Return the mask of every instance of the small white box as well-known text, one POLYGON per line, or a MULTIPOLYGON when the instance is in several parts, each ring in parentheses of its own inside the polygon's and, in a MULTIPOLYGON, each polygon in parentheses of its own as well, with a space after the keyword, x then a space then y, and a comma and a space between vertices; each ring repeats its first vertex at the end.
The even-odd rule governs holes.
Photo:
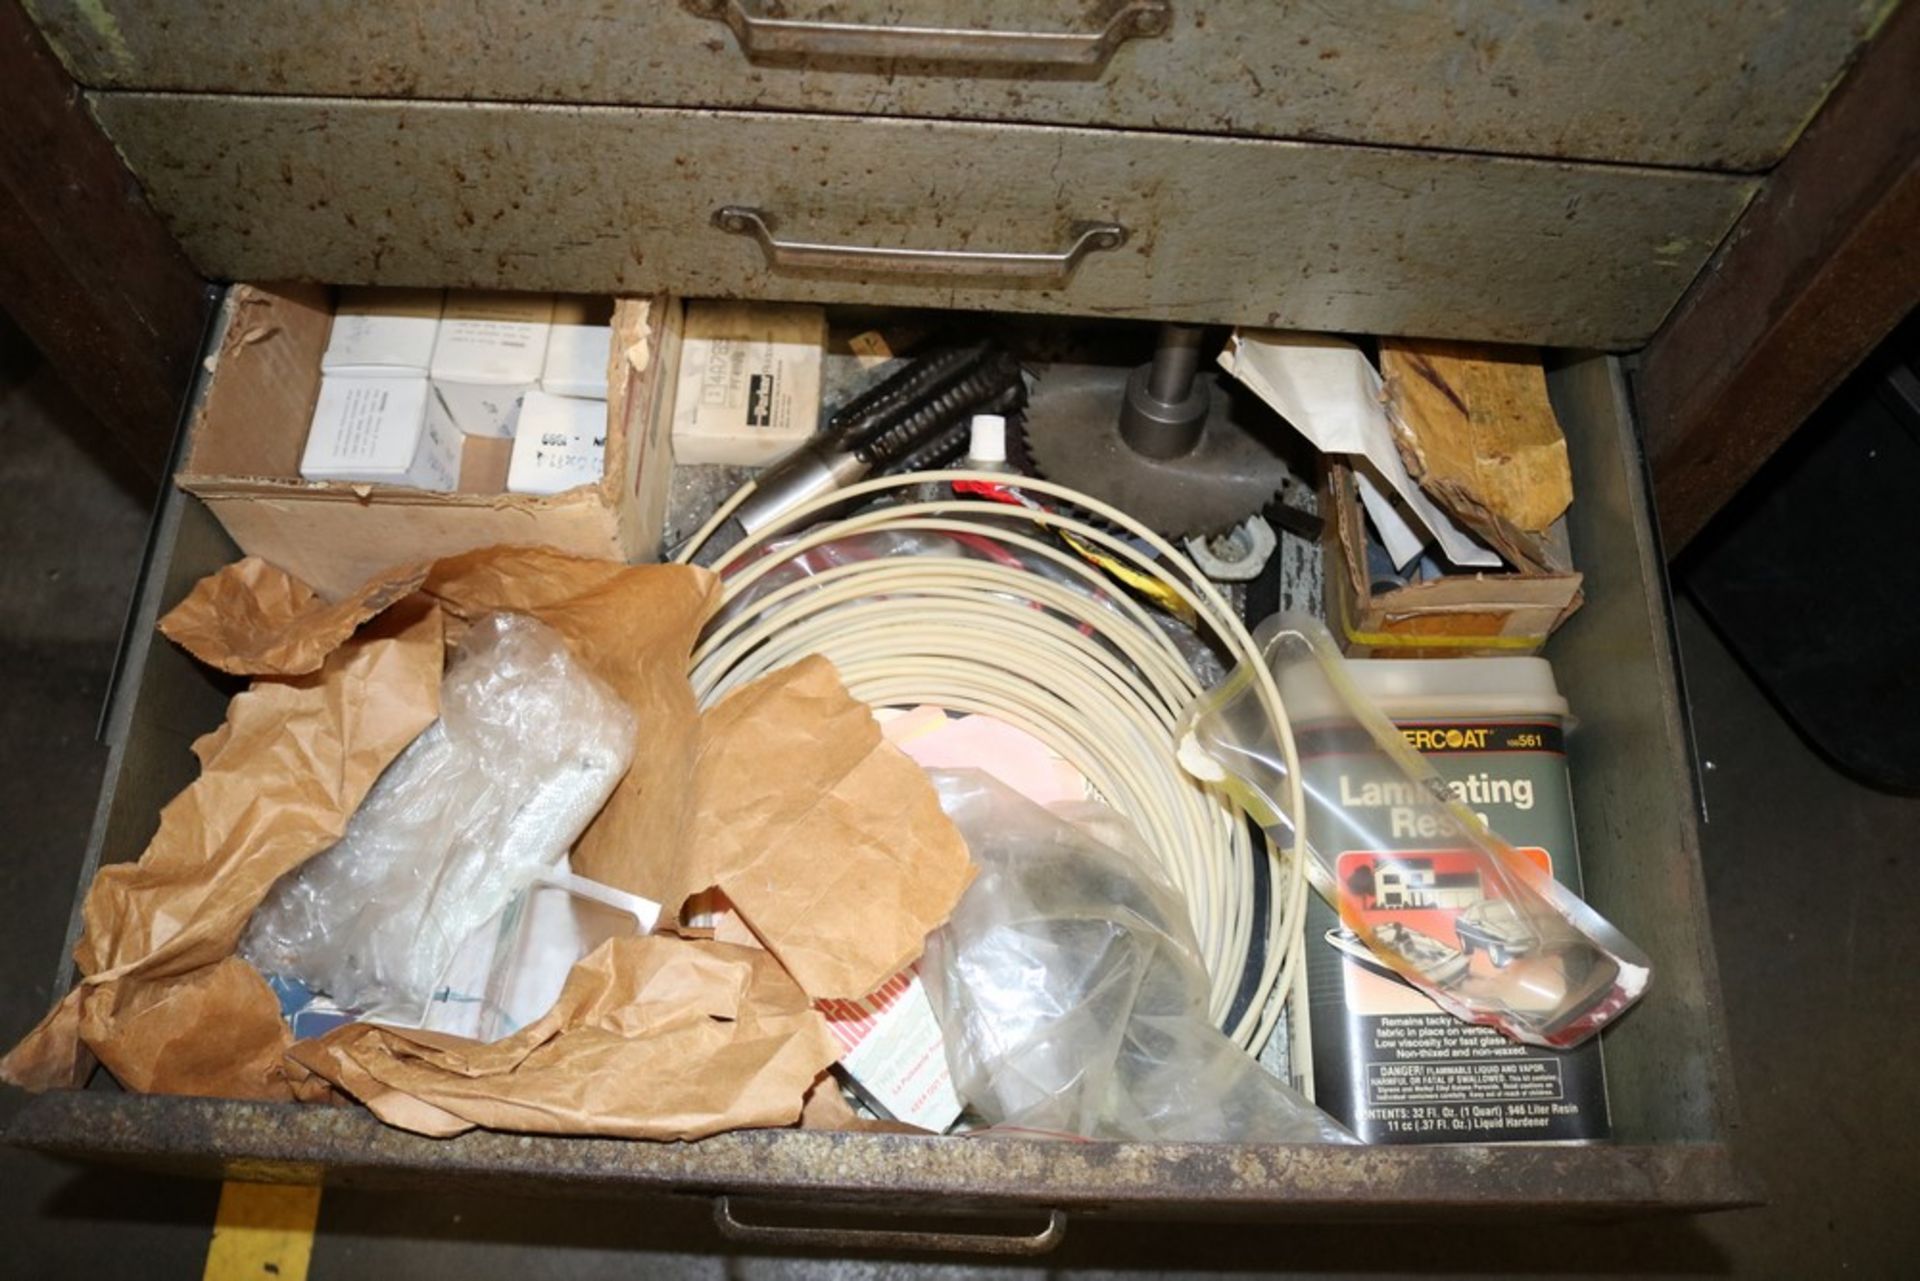
POLYGON ((322 373, 364 377, 384 376, 423 377, 429 372, 443 306, 443 291, 436 289, 388 289, 344 288, 340 292, 321 365, 322 373))
POLYGON ((426 377, 324 375, 322 379, 300 468, 301 477, 310 480, 389 484, 450 493, 457 489, 463 439, 437 408, 426 377))
POLYGON ((720 302, 688 303, 673 427, 673 451, 676 462, 755 466, 768 464, 812 436, 818 424, 827 323, 823 307, 720 302))
POLYGON ((522 405, 508 472, 507 489, 512 494, 552 495, 583 485, 597 484, 603 475, 609 409, 605 401, 559 396, 536 390, 527 393, 522 405))
POLYGON ((540 383, 541 390, 554 395, 606 400, 611 334, 612 299, 562 296, 556 300, 540 383))
POLYGON ((434 389, 455 425, 469 436, 512 437, 522 397, 538 384, 544 364, 554 302, 551 295, 453 291, 448 294, 432 356, 431 373, 434 389))
POLYGON ((824 1000, 815 1003, 843 1054, 839 1064, 856 1090, 876 1111, 892 1119, 942 1134, 957 1121, 963 1109, 953 1084, 940 1028, 915 966, 911 967, 860 1000, 824 1000))

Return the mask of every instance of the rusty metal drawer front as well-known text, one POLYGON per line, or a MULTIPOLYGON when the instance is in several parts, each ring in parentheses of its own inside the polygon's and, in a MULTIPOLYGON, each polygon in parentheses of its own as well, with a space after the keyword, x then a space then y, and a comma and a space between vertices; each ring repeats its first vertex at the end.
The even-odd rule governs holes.
POLYGON ((1108 315, 1614 348, 1637 346, 1653 332, 1753 192, 1751 178, 1322 145, 1051 128, 620 108, 548 108, 101 93, 92 105, 198 268, 216 278, 655 293, 1108 315), (750 210, 766 234, 724 214, 750 210))
MULTIPOLYGON (((1608 1081, 1618 1144, 1586 1146, 1316 1148, 945 1139, 790 1131, 736 1133, 688 1144, 527 1137, 479 1132, 443 1142, 389 1129, 362 1110, 124 1095, 108 1083, 33 1099, 8 1128, 6 1140, 40 1150, 193 1174, 439 1188, 462 1186, 599 1195, 806 1198, 894 1213, 935 1207, 953 1215, 1019 1210, 1040 1223, 998 1248, 1038 1248, 1058 1233, 1053 1211, 1152 1217, 1276 1218, 1590 1216, 1728 1206, 1749 1199, 1726 1149, 1734 1105, 1695 834, 1686 738, 1677 701, 1661 559, 1650 525, 1644 476, 1617 362, 1594 356, 1557 367, 1548 380, 1580 487, 1569 528, 1587 580, 1588 602, 1550 642, 1547 653, 1582 725, 1569 748, 1588 896, 1653 956, 1657 977, 1642 1004, 1606 1034, 1608 1081)), ((83 892, 97 865, 136 858, 154 831, 161 806, 194 775, 190 741, 219 723, 234 682, 210 674, 151 632, 156 617, 236 552, 199 500, 173 490, 165 501, 152 562, 143 581, 94 835, 78 883, 83 892)), ((749 1213, 738 1224, 746 1234, 768 1231, 749 1213)))
POLYGON ((101 88, 787 110, 1171 130, 1749 171, 1775 163, 1893 0, 1719 0, 1708 6, 1659 0, 1594 0, 1590 3, 1260 3, 1255 0, 850 0, 682 0, 519 0, 475 6, 465 0, 396 0, 380 4, 239 0, 31 0, 30 7, 81 83, 101 88))

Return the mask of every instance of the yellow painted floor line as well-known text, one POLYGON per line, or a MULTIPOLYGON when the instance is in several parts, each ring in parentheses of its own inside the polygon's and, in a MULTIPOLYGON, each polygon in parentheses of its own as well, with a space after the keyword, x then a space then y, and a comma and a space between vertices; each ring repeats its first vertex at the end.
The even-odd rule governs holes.
POLYGON ((212 1237, 203 1274, 204 1281, 306 1281, 321 1196, 320 1187, 253 1183, 229 1181, 223 1184, 212 1237))

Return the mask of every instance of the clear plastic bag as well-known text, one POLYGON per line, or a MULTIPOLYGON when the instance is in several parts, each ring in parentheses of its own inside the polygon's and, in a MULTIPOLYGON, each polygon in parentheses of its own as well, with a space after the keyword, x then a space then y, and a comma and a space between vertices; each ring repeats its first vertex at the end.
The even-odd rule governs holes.
POLYGON ((508 1037, 547 1013, 556 1002, 573 967, 608 940, 650 934, 659 919, 659 904, 567 872, 540 868, 499 913, 467 936, 434 989, 422 1026, 427 1029, 489 1042, 508 1037))
POLYGON ((989 1125, 1105 1139, 1210 1142, 1356 1142, 1350 1134, 1232 1044, 1207 1018, 1208 985, 1181 895, 1158 871, 1123 818, 1102 806, 1077 806, 1061 814, 1043 809, 978 771, 931 771, 944 808, 966 838, 980 873, 945 926, 931 935, 920 970, 943 1033, 957 1093, 989 1125))
POLYGON ((416 1026, 441 975, 466 937, 497 914, 539 869, 557 865, 610 795, 631 761, 637 730, 635 715, 613 691, 576 661, 557 632, 531 617, 498 613, 478 620, 459 644, 442 684, 440 717, 393 762, 352 817, 342 840, 278 882, 252 918, 239 950, 261 971, 297 980, 370 1019, 416 1026))
MULTIPOLYGON (((1255 634, 1297 736, 1315 736, 1329 765, 1301 771, 1309 877, 1371 953, 1457 1017, 1497 1028, 1519 1041, 1558 1049, 1578 1045, 1637 1000, 1649 982, 1652 964, 1643 952, 1576 895, 1480 824, 1387 718, 1353 687, 1327 628, 1312 617, 1284 613, 1264 622, 1255 634), (1403 852, 1412 840, 1427 864, 1448 867, 1480 900, 1472 912, 1411 914, 1370 906, 1364 886, 1342 894, 1337 871, 1343 854, 1403 852), (1477 930, 1495 943, 1476 960, 1469 931, 1477 930)), ((1282 848, 1293 843, 1294 823, 1287 812, 1288 768, 1252 672, 1239 669, 1189 709, 1182 734, 1181 759, 1197 776, 1225 784, 1282 848)))

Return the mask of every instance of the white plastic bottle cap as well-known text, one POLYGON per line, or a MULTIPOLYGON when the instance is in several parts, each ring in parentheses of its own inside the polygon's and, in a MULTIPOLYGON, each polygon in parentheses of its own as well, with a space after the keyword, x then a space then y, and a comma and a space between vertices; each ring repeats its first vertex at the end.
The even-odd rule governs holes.
POLYGON ((971 417, 968 461, 976 463, 1005 463, 1007 459, 1006 440, 1006 418, 996 414, 981 414, 971 417))

